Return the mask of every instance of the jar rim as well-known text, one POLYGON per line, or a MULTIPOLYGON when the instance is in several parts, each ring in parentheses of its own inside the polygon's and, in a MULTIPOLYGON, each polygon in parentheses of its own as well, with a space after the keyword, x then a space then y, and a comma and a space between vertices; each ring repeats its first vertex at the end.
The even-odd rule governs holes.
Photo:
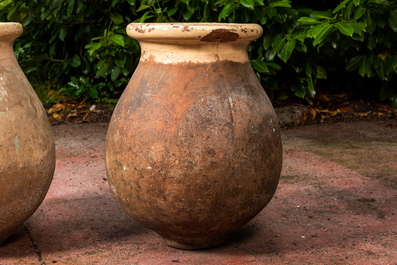
POLYGON ((233 42, 239 40, 251 41, 257 39, 262 35, 263 31, 261 26, 257 24, 217 23, 130 23, 127 27, 127 34, 134 39, 140 40, 155 41, 156 39, 164 41, 170 40, 175 41, 195 41, 199 40, 203 42, 216 42, 220 43, 233 42))
POLYGON ((5 38, 10 38, 12 37, 16 38, 22 35, 23 31, 23 27, 20 23, 16 22, 0 22, 0 37, 5 38))

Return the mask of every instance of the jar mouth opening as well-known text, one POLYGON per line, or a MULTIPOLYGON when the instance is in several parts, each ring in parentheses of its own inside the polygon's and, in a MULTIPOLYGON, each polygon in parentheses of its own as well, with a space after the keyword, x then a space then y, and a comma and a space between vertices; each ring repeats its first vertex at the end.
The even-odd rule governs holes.
POLYGON ((210 42, 223 43, 245 40, 243 41, 251 41, 257 39, 262 35, 263 31, 262 27, 257 24, 245 24, 223 23, 132 23, 127 26, 127 33, 131 38, 143 41, 149 41, 153 42, 160 41, 179 41, 183 42, 190 41, 210 42))
POLYGON ((23 31, 23 27, 20 23, 14 22, 0 22, 0 37, 3 38, 12 38, 16 39, 18 37, 22 35, 23 31))

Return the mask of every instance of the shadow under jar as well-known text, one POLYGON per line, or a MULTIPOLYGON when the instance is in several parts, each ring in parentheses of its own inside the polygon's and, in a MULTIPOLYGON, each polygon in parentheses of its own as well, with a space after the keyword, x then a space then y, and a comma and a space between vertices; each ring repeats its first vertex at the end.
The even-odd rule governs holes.
POLYGON ((111 120, 106 141, 106 168, 111 190, 121 207, 138 222, 158 233, 169 246, 184 249, 198 249, 212 247, 223 243, 227 238, 228 234, 247 223, 263 209, 271 199, 278 185, 282 163, 282 148, 278 121, 271 103, 252 70, 247 53, 247 48, 250 42, 260 37, 263 28, 255 24, 193 24, 185 23, 163 24, 133 23, 127 26, 127 34, 141 44, 141 58, 138 66, 116 107, 111 120))

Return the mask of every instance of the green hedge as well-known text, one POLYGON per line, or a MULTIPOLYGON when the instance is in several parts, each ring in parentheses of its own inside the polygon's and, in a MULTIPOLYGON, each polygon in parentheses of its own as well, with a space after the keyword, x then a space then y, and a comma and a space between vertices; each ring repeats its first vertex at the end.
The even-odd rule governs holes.
POLYGON ((110 101, 118 97, 128 82, 139 60, 140 51, 139 44, 126 35, 125 29, 129 22, 207 22, 260 23, 264 28, 264 35, 249 46, 249 54, 253 68, 271 99, 286 99, 292 95, 313 104, 319 90, 330 91, 336 87, 344 91, 351 89, 356 91, 378 93, 381 100, 389 101, 392 107, 397 108, 397 1, 386 0, 303 1, 273 0, 195 0, 159 1, 115 0, 111 1, 99 0, 2 0, 0 4, 0 16, 2 21, 17 21, 22 23, 25 29, 24 35, 16 42, 15 51, 21 66, 32 83, 57 89, 72 98, 82 98, 88 95, 93 99, 110 101), (326 78, 328 82, 319 82, 326 78))

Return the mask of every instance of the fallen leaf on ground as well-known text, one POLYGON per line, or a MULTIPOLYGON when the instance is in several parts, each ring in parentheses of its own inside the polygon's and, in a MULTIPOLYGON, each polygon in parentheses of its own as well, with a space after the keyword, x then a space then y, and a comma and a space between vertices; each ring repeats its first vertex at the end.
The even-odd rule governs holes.
POLYGON ((60 120, 62 118, 63 114, 53 113, 53 117, 58 120, 60 120))
POLYGON ((347 113, 353 113, 354 111, 352 107, 344 106, 346 107, 343 107, 339 108, 340 112, 347 113))

